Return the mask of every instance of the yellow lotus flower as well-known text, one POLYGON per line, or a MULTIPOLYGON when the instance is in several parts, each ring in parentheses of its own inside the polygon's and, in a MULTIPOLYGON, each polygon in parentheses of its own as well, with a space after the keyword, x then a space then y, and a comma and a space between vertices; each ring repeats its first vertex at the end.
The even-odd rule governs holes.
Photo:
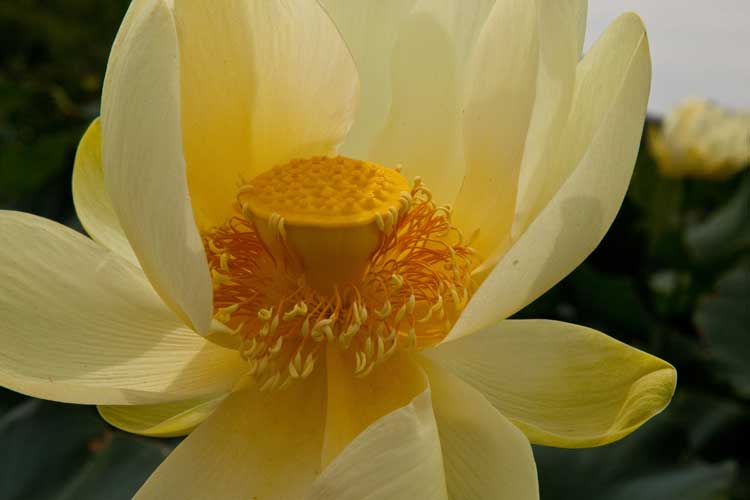
POLYGON ((661 127, 653 126, 649 128, 649 146, 661 173, 666 177, 679 178, 687 177, 711 179, 725 179, 750 165, 750 113, 734 113, 706 100, 694 98, 684 101, 667 115, 661 127))
POLYGON ((10 211, 0 215, 0 383, 16 391, 59 401, 97 405, 109 423, 129 431, 154 436, 188 435, 145 484, 137 498, 380 499, 538 499, 536 472, 529 442, 566 447, 599 446, 627 435, 664 408, 674 391, 676 371, 667 363, 588 328, 547 320, 505 320, 571 272, 598 245, 620 206, 632 172, 649 94, 650 60, 646 35, 638 16, 623 14, 581 60, 586 1, 350 1, 291 1, 134 0, 115 42, 106 75, 101 118, 83 137, 76 160, 73 185, 77 213, 93 241, 53 222, 10 211))

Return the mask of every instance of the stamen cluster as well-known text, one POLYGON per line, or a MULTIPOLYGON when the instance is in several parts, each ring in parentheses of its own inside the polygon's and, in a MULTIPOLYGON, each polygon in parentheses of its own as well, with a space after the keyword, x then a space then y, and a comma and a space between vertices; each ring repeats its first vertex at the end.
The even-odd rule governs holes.
MULTIPOLYGON (((226 325, 241 338, 241 353, 261 389, 284 388, 295 379, 309 377, 326 344, 351 353, 355 376, 363 377, 392 356, 398 349, 419 349, 438 343, 448 332, 467 302, 475 287, 470 274, 476 264, 474 252, 463 240, 462 234, 451 222, 451 207, 434 205, 430 191, 417 178, 410 193, 403 193, 399 209, 389 211, 387 217, 375 220, 381 233, 380 244, 371 257, 365 274, 360 282, 336 286, 332 294, 324 294, 307 284, 305 277, 281 258, 275 257, 267 250, 248 218, 238 216, 203 237, 214 284, 215 318, 226 325)), ((284 220, 277 220, 278 237, 284 238, 284 220)))

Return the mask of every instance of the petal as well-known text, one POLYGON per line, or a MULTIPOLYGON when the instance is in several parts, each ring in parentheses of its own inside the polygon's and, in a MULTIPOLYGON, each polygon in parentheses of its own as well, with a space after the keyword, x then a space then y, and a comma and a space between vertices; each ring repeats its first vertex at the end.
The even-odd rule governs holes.
POLYGON ((261 392, 255 387, 231 394, 208 419, 187 437, 152 475, 134 498, 141 500, 171 498, 264 499, 295 500, 304 498, 320 469, 320 453, 325 415, 325 379, 320 369, 310 379, 292 384, 287 390, 261 392))
POLYGON ((494 0, 400 0, 353 2, 346 0, 322 0, 350 47, 359 67, 362 84, 362 106, 353 129, 342 149, 345 154, 378 162, 385 165, 402 165, 404 174, 409 180, 418 175, 422 177, 440 202, 452 202, 460 186, 463 169, 461 133, 462 96, 467 74, 466 67, 477 36, 494 0))
POLYGON ((208 331, 212 314, 212 286, 203 246, 194 221, 185 170, 181 131, 179 73, 177 36, 173 18, 165 0, 133 2, 115 41, 107 68, 102 101, 102 153, 105 181, 114 210, 143 269, 159 295, 178 315, 201 332, 208 331))
POLYGON ((208 342, 185 327, 161 301, 138 268, 87 238, 61 225, 31 215, 14 212, 0 212, 0 345, 0 385, 36 397, 66 402, 92 404, 149 404, 225 393, 230 390, 246 365, 237 353, 208 342))
POLYGON ((214 398, 203 398, 153 405, 114 405, 98 406, 99 415, 111 425, 127 432, 152 437, 177 437, 187 435, 213 413, 226 396, 222 395, 214 398))
POLYGON ((538 500, 539 496, 536 466, 529 441, 520 430, 494 408, 481 393, 439 366, 425 359, 421 362, 428 375, 433 396, 433 406, 443 452, 449 495, 450 499, 538 500))
POLYGON ((325 469, 313 485, 307 500, 409 500, 416 499, 435 500, 448 499, 447 494, 440 441, 433 413, 429 390, 425 390, 405 406, 390 413, 376 421, 352 441, 336 459, 325 469))
POLYGON ((361 378, 354 377, 355 367, 350 356, 341 355, 337 348, 328 348, 326 358, 326 368, 328 380, 328 401, 325 436, 323 452, 323 464, 327 465, 358 435, 366 428, 378 419, 391 412, 407 405, 427 388, 427 380, 421 368, 408 356, 398 354, 385 363, 374 368, 370 374, 361 378))
POLYGON ((101 157, 101 126, 98 118, 91 124, 81 140, 76 153, 72 183, 73 200, 78 217, 86 231, 93 239, 137 266, 139 264, 115 213, 105 185, 101 157))
POLYGON ((629 346, 591 329, 561 322, 541 320, 506 320, 496 326, 455 342, 448 343, 426 352, 428 356, 482 392, 492 404, 519 427, 533 443, 572 448, 596 446, 613 442, 631 433, 666 407, 675 391, 676 371, 669 363, 629 346))
POLYGON ((452 340, 479 330, 510 316, 545 292, 579 265, 601 240, 612 222, 625 195, 637 154, 649 94, 651 67, 647 40, 641 20, 632 14, 620 17, 605 39, 605 45, 586 57, 595 56, 596 64, 591 63, 579 69, 580 77, 587 84, 581 85, 574 100, 574 110, 562 142, 571 128, 590 129, 594 120, 598 122, 594 129, 582 134, 594 136, 580 160, 571 160, 576 166, 540 214, 500 260, 476 292, 447 338, 452 340), (603 75, 605 67, 620 71, 623 57, 627 60, 627 69, 618 81, 613 81, 610 75, 603 75), (605 103, 599 94, 609 95, 612 85, 620 90, 605 103))
POLYGON ((394 48, 403 24, 408 17, 417 0, 364 0, 357 2, 346 0, 319 0, 340 31, 355 60, 361 82, 361 101, 354 124, 342 147, 342 153, 356 158, 369 159, 370 149, 377 135, 382 129, 387 118, 391 95, 390 71, 394 48))
POLYGON ((359 90, 359 83, 356 68, 345 44, 331 20, 317 3, 306 0, 287 0, 283 2, 270 2, 263 0, 237 0, 226 2, 207 0, 175 0, 175 15, 180 43, 180 59, 182 66, 182 84, 183 126, 189 183, 199 223, 211 226, 225 222, 233 214, 232 206, 241 177, 249 179, 275 165, 295 158, 334 154, 353 122, 359 90))
POLYGON ((537 3, 540 39, 539 70, 536 85, 536 99, 523 155, 523 160, 519 174, 513 237, 517 237, 527 226, 532 203, 538 198, 547 171, 546 167, 560 139, 571 109, 576 76, 576 67, 580 59, 582 38, 585 31, 587 2, 583 0, 560 1, 556 0, 542 0, 537 3))
MULTIPOLYGON (((643 97, 647 102, 650 79, 650 61, 645 30, 641 20, 634 14, 624 14, 614 21, 578 66, 571 110, 560 138, 547 153, 544 167, 536 169, 532 181, 537 187, 527 194, 524 207, 529 213, 519 213, 520 222, 526 225, 533 220, 560 188, 592 146, 592 141, 614 108, 613 104, 625 85, 635 85, 627 82, 635 72, 640 74, 645 92, 643 97)), ((645 103, 629 111, 630 115, 645 117, 645 103)), ((636 152, 640 137, 640 130, 635 141, 636 152)), ((517 229, 518 235, 524 230, 523 226, 517 229)))
POLYGON ((577 51, 579 55, 582 53, 584 45, 587 28, 588 0, 570 0, 575 11, 575 19, 577 19, 577 51))
POLYGON ((456 203, 456 214, 458 225, 468 236, 480 230, 472 245, 483 254, 507 234, 512 223, 519 169, 534 102, 539 56, 539 26, 535 4, 526 0, 507 0, 496 3, 483 27, 467 70, 469 74, 463 121, 463 137, 467 166, 465 179, 456 203))

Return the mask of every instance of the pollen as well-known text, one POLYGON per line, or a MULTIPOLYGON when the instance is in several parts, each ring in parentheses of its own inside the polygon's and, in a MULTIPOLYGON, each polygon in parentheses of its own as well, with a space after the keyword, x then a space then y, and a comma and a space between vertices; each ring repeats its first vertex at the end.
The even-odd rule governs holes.
POLYGON ((332 158, 319 157, 277 166, 241 187, 237 195, 238 216, 204 234, 203 238, 214 283, 214 317, 241 338, 241 353, 261 390, 286 387, 296 379, 309 377, 328 344, 350 354, 355 377, 365 377, 399 350, 418 350, 435 344, 445 337, 476 287, 471 275, 478 262, 475 252, 464 240, 461 231, 451 223, 451 206, 436 206, 429 189, 418 178, 411 184, 395 169, 342 157, 332 158))

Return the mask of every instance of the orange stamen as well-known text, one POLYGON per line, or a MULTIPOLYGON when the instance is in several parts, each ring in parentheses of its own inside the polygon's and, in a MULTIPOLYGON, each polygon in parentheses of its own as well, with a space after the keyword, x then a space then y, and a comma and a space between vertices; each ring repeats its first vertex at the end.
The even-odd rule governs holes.
MULTIPOLYGON (((261 389, 283 388, 295 379, 309 377, 325 344, 332 343, 353 356, 356 376, 365 376, 400 349, 421 349, 435 344, 445 337, 475 289, 470 273, 477 265, 476 253, 463 242, 461 232, 451 224, 451 208, 436 206, 428 189, 417 179, 409 193, 402 193, 400 208, 390 210, 386 216, 372 215, 382 235, 375 250, 369 257, 362 278, 355 282, 333 282, 329 291, 311 285, 305 272, 290 262, 305 259, 294 256, 287 247, 282 253, 271 251, 267 242, 259 235, 253 217, 238 217, 204 235, 204 243, 214 281, 215 317, 241 337, 241 353, 261 389)), ((278 225, 283 228, 283 218, 278 218, 278 225)))

